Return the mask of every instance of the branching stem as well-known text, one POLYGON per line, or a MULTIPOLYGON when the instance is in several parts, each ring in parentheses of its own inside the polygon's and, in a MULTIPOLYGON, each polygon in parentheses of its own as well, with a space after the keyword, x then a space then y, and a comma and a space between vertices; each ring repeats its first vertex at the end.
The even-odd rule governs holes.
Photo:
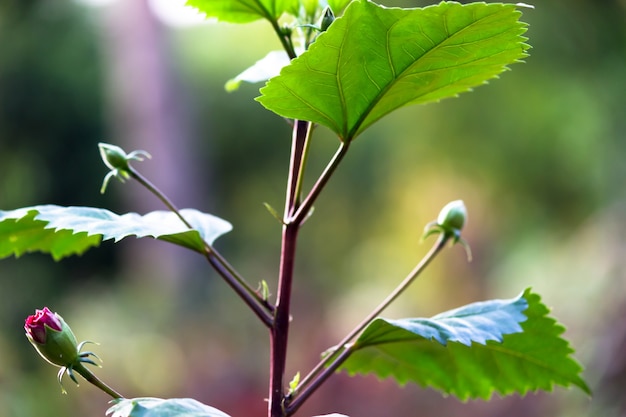
POLYGON ((287 407, 287 416, 292 415, 315 390, 348 358, 352 351, 354 345, 347 345, 364 330, 366 326, 370 323, 398 297, 402 294, 429 264, 444 247, 452 236, 442 232, 435 243, 430 250, 415 267, 395 289, 360 323, 340 342, 336 346, 332 351, 328 353, 324 359, 318 363, 314 369, 303 379, 293 392, 293 396, 287 407))
POLYGON ((340 146, 329 163, 316 182, 309 193, 291 217, 287 219, 287 222, 300 223, 306 218, 313 206, 314 201, 315 201, 346 154, 349 148, 349 142, 342 142, 340 146))

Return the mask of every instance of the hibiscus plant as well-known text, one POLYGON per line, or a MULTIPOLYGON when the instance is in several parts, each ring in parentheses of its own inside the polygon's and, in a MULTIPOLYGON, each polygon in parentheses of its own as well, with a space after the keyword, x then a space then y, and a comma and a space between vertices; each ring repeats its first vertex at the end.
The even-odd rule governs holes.
MULTIPOLYGON (((144 214, 128 213, 119 215, 102 208, 43 205, 0 211, 0 258, 38 251, 50 254, 56 260, 82 253, 109 238, 116 242, 130 235, 161 240, 193 251, 204 257, 269 331, 271 350, 269 368, 267 417, 285 417, 298 414, 299 407, 335 372, 343 370, 351 374, 371 374, 396 380, 399 384, 414 383, 465 399, 552 389, 554 385, 575 386, 590 393, 568 342, 561 337, 564 330, 549 314, 539 295, 527 288, 513 298, 477 302, 427 318, 392 319, 379 317, 385 308, 398 297, 443 249, 459 242, 470 257, 469 246, 461 235, 468 216, 464 203, 457 199, 444 207, 436 220, 426 226, 424 236, 435 241, 429 252, 381 303, 341 340, 320 355, 318 363, 300 376, 286 375, 292 287, 299 284, 294 272, 298 236, 316 201, 358 137, 373 124, 396 109, 413 104, 424 104, 455 96, 487 82, 527 56, 526 24, 520 21, 524 4, 442 2, 425 8, 388 8, 367 0, 190 0, 186 2, 209 18, 239 24, 264 19, 274 30, 284 50, 272 52, 226 84, 231 91, 243 82, 266 82, 256 100, 265 108, 288 120, 293 129, 284 211, 281 215, 268 206, 282 230, 278 287, 271 290, 266 282, 248 283, 215 247, 214 240, 232 230, 229 222, 195 209, 180 209, 131 164, 149 157, 146 151, 127 152, 118 146, 99 143, 100 156, 110 171, 103 184, 103 192, 113 178, 136 181, 156 195, 168 209, 144 214), (303 181, 317 126, 336 134, 337 150, 309 189, 303 181)), ((116 417, 141 416, 162 417, 172 416, 227 417, 227 413, 192 399, 127 398, 102 382, 86 367, 99 361, 93 352, 84 352, 62 317, 45 307, 25 321, 26 336, 45 360, 60 368, 59 381, 66 374, 76 382, 76 372, 115 399, 106 414, 116 417)))

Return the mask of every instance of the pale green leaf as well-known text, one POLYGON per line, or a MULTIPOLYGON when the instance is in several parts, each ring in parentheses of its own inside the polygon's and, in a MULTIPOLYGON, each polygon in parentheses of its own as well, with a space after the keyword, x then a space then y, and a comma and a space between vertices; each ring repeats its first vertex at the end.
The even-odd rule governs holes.
POLYGON ((143 215, 132 213, 118 215, 105 209, 86 207, 65 207, 53 205, 42 205, 7 211, 0 211, 0 258, 38 251, 51 254, 55 260, 75 254, 80 254, 91 247, 99 245, 100 241, 112 239, 116 242, 126 237, 133 235, 139 238, 148 237, 170 242, 202 253, 206 244, 212 244, 215 239, 231 230, 231 225, 226 221, 206 213, 202 213, 194 209, 184 209, 180 212, 190 224, 194 226, 194 230, 189 230, 174 213, 167 211, 156 211, 143 215))
POLYGON ((227 91, 231 92, 239 88, 241 82, 255 83, 263 81, 264 82, 274 76, 278 75, 283 67, 289 64, 290 60, 288 56, 284 51, 280 50, 281 51, 271 51, 264 57, 235 77, 227 82, 225 87, 227 91))
POLYGON ((522 330, 520 323, 527 319, 523 312, 528 306, 526 299, 521 296, 510 300, 495 300, 473 303, 463 307, 445 312, 430 318, 418 318, 395 320, 379 318, 372 322, 361 335, 355 345, 355 349, 366 347, 371 344, 378 344, 382 340, 391 340, 398 341, 407 337, 411 340, 419 339, 434 340, 445 346, 449 342, 458 342, 468 346, 474 343, 485 344, 488 340, 502 341, 503 335, 521 332, 522 330))
POLYGON ((299 0, 187 0, 186 4, 195 8, 200 12, 205 14, 207 18, 214 18, 221 21, 235 23, 245 23, 250 22, 264 18, 274 22, 285 12, 294 15, 298 15, 299 4, 299 0))
POLYGON ((547 315, 549 311, 536 294, 527 289, 521 296, 510 300, 497 300, 471 304, 465 307, 441 314, 430 319, 376 320, 356 340, 352 353, 342 367, 350 373, 373 373, 382 378, 391 377, 401 384, 411 382, 435 388, 464 400, 470 398, 489 398, 494 391, 504 395, 516 392, 522 395, 529 391, 542 390, 550 391, 555 384, 566 386, 574 385, 589 393, 589 388, 579 375, 582 368, 570 355, 573 351, 566 340, 561 338, 564 328, 547 315), (526 319, 519 317, 522 312, 526 319))
POLYGON ((183 398, 165 399, 145 397, 144 398, 124 399, 113 400, 114 405, 107 410, 106 415, 112 417, 229 417, 227 414, 213 407, 208 406, 190 398, 183 398))
POLYGON ((347 8, 345 14, 331 25, 306 52, 283 68, 280 75, 269 80, 257 100, 270 110, 284 117, 310 121, 330 127, 344 141, 350 141, 373 123, 392 111, 406 105, 431 102, 458 95, 495 77, 506 69, 507 65, 517 62, 526 55, 527 46, 523 35, 527 26, 519 21, 520 14, 515 5, 475 3, 464 5, 454 2, 443 2, 435 6, 416 9, 384 8, 366 0, 355 0, 347 8))

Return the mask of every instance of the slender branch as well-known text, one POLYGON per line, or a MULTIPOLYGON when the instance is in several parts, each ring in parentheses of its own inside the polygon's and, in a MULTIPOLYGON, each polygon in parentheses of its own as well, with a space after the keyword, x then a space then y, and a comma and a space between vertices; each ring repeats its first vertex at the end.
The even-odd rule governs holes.
POLYGON ((310 135, 312 123, 295 119, 293 128, 292 143, 289 171, 287 186, 287 195, 285 201, 284 217, 283 222, 286 224, 288 219, 300 205, 301 182, 304 175, 303 171, 305 164, 306 150, 310 135))
POLYGON ((300 223, 304 220, 310 211, 315 201, 346 154, 349 148, 350 142, 342 142, 335 154, 312 188, 309 193, 300 205, 295 213, 293 213, 291 217, 287 219, 287 222, 300 223))
POLYGON ((287 404, 286 411, 286 417, 293 415, 314 392, 326 381, 353 352, 353 345, 352 345, 345 348, 333 361, 328 367, 324 368, 324 370, 318 377, 311 381, 307 387, 300 394, 287 404))
POLYGON ((295 182, 295 187, 293 191, 295 195, 295 199, 294 210, 298 208, 301 202, 302 191, 306 166, 311 139, 311 135, 313 128, 313 124, 310 122, 296 121, 296 123, 302 123, 306 126, 301 128, 306 130, 306 131, 303 143, 297 143, 302 148, 298 150, 300 154, 299 159, 299 165, 295 182))
POLYGON ((352 350, 345 346, 362 332, 369 323, 373 320, 407 289, 410 285, 440 252, 451 237, 448 233, 441 233, 435 243, 429 251, 415 267, 393 291, 360 323, 337 344, 333 351, 328 354, 323 360, 319 362, 313 370, 304 378, 301 381, 294 391, 294 397, 287 407, 288 415, 293 414, 302 404, 347 358, 352 350), (343 349, 343 352, 337 356, 335 355, 343 349))
MULTIPOLYGON (((254 290, 223 257, 217 250, 207 243, 205 243, 204 252, 205 257, 212 266, 227 283, 233 289, 261 320, 266 326, 271 327, 273 319, 270 314, 273 312, 273 307, 254 290)), ((136 180, 150 191, 161 201, 190 229, 195 229, 184 217, 172 201, 157 187, 141 174, 133 168, 129 166, 128 172, 132 178, 136 180)))
POLYGON ((211 265, 224 279, 227 283, 241 298, 268 328, 272 328, 274 323, 273 318, 270 313, 273 309, 266 300, 262 300, 258 294, 245 285, 232 275, 230 270, 224 266, 223 259, 215 252, 209 252, 205 251, 204 253, 207 260, 211 265))
POLYGON ((171 210, 189 229, 195 229, 181 214, 179 210, 171 200, 159 189, 140 173, 130 166, 129 165, 128 170, 131 177, 136 180, 153 194, 171 210))
POLYGON ((269 21, 278 37, 284 49, 288 55, 290 59, 294 59, 297 55, 294 48, 291 38, 290 34, 286 33, 285 34, 285 30, 281 29, 279 25, 277 20, 271 17, 267 16, 267 20, 269 21))

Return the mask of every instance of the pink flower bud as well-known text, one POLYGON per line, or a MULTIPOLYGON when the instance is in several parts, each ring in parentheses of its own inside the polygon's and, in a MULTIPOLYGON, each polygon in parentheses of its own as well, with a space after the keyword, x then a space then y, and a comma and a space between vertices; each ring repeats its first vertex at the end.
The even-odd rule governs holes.
MULTIPOLYGON (((77 385, 78 383, 74 372, 78 373, 91 383, 116 399, 122 397, 121 395, 98 379, 84 364, 98 365, 90 358, 92 356, 99 359, 93 352, 80 352, 83 346, 89 342, 85 341, 78 344, 72 331, 61 316, 45 307, 41 310, 36 310, 34 315, 27 317, 24 327, 26 332, 26 336, 41 357, 51 364, 61 368, 57 375, 57 378, 62 387, 62 377, 66 372, 77 385)), ((63 387, 62 392, 66 392, 63 387)))
POLYGON ((52 312, 46 307, 41 310, 36 310, 34 315, 28 317, 25 322, 25 331, 34 341, 40 344, 44 344, 46 341, 46 332, 47 334, 46 326, 57 331, 62 331, 62 326, 60 321, 56 314, 52 312))
POLYGON ((45 360, 54 365, 61 367, 69 367, 76 363, 80 360, 76 338, 61 316, 45 307, 41 310, 36 310, 35 314, 27 317, 24 327, 26 332, 27 337, 33 346, 45 360))

